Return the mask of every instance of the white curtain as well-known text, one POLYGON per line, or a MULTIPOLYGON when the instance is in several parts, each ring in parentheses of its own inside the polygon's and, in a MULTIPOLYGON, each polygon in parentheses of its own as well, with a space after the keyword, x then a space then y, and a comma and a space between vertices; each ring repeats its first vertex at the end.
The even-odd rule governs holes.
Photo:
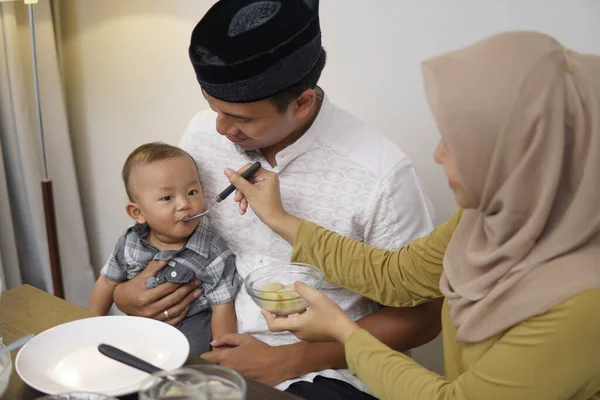
MULTIPOLYGON (((27 283, 52 293, 52 288, 41 189, 42 174, 41 147, 38 139, 33 87, 33 79, 27 8, 22 2, 4 2, 0 1, 0 226, 0 264, 7 288, 27 283)), ((78 305, 86 306, 94 279, 88 248, 70 138, 62 84, 52 10, 49 0, 42 0, 35 6, 40 92, 49 178, 53 181, 55 208, 62 273, 66 299, 78 305)))

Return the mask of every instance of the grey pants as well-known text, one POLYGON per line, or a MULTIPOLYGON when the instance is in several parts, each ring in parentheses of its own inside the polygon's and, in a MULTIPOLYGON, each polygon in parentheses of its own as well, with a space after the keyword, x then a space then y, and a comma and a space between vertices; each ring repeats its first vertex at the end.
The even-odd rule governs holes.
POLYGON ((210 309, 202 311, 186 318, 178 324, 177 328, 185 335, 189 342, 190 346, 190 354, 195 355, 199 355, 211 351, 210 343, 212 339, 211 320, 212 312, 210 309))

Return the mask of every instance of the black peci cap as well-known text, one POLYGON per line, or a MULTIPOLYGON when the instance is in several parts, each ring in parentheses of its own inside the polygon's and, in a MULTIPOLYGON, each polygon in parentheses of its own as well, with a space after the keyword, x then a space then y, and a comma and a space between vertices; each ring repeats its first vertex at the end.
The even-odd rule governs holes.
POLYGON ((189 51, 190 58, 200 85, 209 95, 223 101, 237 103, 258 101, 269 97, 297 83, 307 76, 320 58, 325 56, 321 46, 321 35, 318 12, 318 0, 220 0, 211 8, 193 30, 189 51))

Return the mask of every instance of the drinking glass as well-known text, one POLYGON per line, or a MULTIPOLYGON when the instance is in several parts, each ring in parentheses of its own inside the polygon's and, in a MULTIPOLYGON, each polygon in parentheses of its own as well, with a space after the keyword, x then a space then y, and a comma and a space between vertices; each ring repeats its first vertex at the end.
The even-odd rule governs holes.
POLYGON ((185 367, 191 369, 201 372, 205 377, 205 383, 207 390, 209 400, 246 400, 247 387, 245 379, 238 373, 228 368, 211 364, 198 364, 185 367))
POLYGON ((171 371, 161 371, 153 374, 142 383, 139 393, 139 400, 211 400, 207 394, 206 380, 204 375, 200 372, 193 369, 185 368, 181 368, 171 371))

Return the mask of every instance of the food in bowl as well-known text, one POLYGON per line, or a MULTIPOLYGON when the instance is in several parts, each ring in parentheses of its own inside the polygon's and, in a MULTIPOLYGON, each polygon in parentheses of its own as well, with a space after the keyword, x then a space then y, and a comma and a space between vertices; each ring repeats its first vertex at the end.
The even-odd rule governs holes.
POLYGON ((252 272, 246 277, 245 282, 246 289, 249 295, 260 308, 279 316, 285 316, 302 312, 306 309, 307 304, 304 300, 294 289, 294 282, 300 281, 315 289, 320 289, 323 283, 322 272, 317 268, 308 264, 277 262, 267 266, 259 268, 252 272))
POLYGON ((302 312, 306 309, 307 304, 294 289, 292 284, 284 285, 278 282, 265 284, 260 290, 262 292, 262 297, 258 302, 259 306, 264 309, 278 315, 289 315, 302 312))

